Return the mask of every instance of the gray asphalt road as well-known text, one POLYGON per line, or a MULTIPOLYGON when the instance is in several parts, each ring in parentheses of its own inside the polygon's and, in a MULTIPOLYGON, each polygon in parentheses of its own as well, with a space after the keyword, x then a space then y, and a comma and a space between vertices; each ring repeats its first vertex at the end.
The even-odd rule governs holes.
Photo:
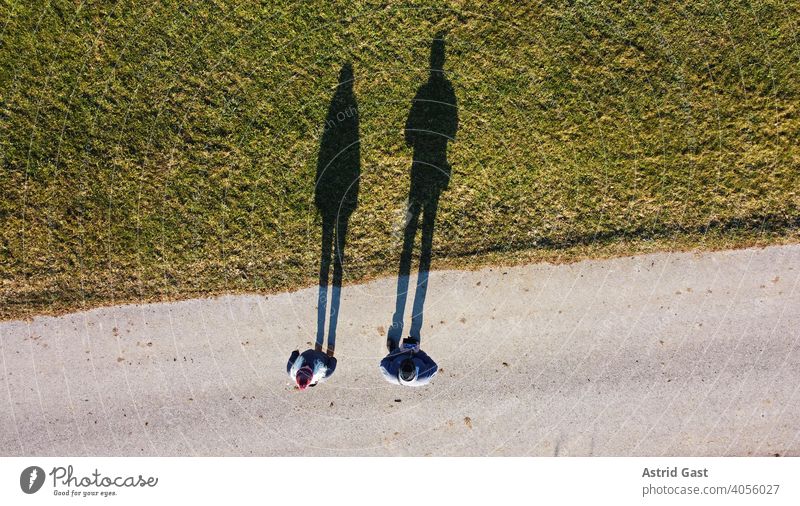
POLYGON ((291 350, 306 347, 316 333, 315 288, 271 296, 235 296, 150 305, 130 305, 0 324, 0 455, 800 455, 800 245, 713 253, 660 254, 560 266, 538 265, 467 272, 445 271, 431 273, 422 346, 442 367, 430 386, 414 390, 385 383, 377 370, 394 304, 395 279, 344 287, 337 349, 338 369, 329 382, 303 393, 291 389, 284 369, 291 350))

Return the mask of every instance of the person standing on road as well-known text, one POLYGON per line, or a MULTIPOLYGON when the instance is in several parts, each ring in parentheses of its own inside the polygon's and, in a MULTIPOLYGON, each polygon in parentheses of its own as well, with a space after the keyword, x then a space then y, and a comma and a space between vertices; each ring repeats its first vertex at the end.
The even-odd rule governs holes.
POLYGON ((319 349, 305 351, 301 354, 298 350, 293 351, 287 364, 287 372, 300 390, 305 390, 309 387, 313 387, 329 378, 335 371, 337 361, 332 352, 324 353, 319 349))
POLYGON ((360 177, 360 139, 358 106, 354 92, 354 73, 351 63, 344 63, 340 69, 337 86, 331 99, 321 133, 316 175, 314 183, 314 201, 321 218, 322 226, 318 298, 317 311, 317 330, 315 347, 300 353, 298 349, 293 352, 287 365, 287 372, 301 391, 332 376, 336 366, 334 355, 340 304, 346 241, 349 219, 357 207, 360 177), (326 353, 323 353, 326 318, 328 322, 326 353), (329 300, 328 296, 331 263, 333 267, 329 300))
POLYGON ((381 361, 380 368, 385 380, 391 383, 408 386, 423 386, 429 383, 438 370, 437 364, 423 351, 419 347, 419 342, 408 338, 403 340, 402 346, 392 351, 381 361))

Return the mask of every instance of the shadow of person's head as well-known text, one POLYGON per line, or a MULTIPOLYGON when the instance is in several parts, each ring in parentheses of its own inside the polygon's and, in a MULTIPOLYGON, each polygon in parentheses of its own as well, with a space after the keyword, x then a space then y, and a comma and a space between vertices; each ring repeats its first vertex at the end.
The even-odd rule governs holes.
POLYGON ((340 70, 338 82, 340 87, 344 87, 346 89, 352 89, 353 85, 354 78, 353 67, 350 62, 345 62, 342 66, 340 70))
POLYGON ((431 72, 433 73, 442 72, 445 60, 445 48, 444 33, 438 33, 432 41, 429 63, 431 72))

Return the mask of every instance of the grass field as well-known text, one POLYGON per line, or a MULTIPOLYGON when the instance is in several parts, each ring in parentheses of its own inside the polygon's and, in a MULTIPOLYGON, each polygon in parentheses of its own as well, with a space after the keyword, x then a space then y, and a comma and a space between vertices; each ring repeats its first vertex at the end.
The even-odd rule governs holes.
POLYGON ((351 218, 345 283, 397 271, 411 154, 403 140, 403 127, 416 89, 425 81, 431 37, 441 29, 447 33, 447 70, 458 100, 460 127, 448 155, 454 171, 449 189, 442 195, 434 242, 434 269, 541 260, 556 261, 657 250, 734 247, 797 241, 800 218, 800 6, 794 2, 529 2, 384 3, 380 2, 99 2, 91 3, 0 0, 0 219, 2 223, 0 319, 120 302, 178 298, 233 291, 268 292, 313 284, 318 273, 320 225, 313 194, 319 136, 341 64, 353 63, 360 118, 362 173, 358 208, 351 218))

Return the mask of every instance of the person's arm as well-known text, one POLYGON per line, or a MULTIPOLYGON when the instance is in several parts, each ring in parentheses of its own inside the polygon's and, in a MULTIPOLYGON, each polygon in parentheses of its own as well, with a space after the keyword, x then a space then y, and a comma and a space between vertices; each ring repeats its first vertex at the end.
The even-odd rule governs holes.
POLYGON ((433 375, 429 376, 423 376, 422 373, 420 375, 413 383, 409 384, 410 386, 419 387, 429 384, 432 379, 433 375))
POLYGON ((294 350, 290 356, 290 357, 288 361, 286 369, 287 373, 291 376, 291 370, 295 362, 300 354, 299 350, 294 350))
POLYGON ((390 383, 400 385, 399 379, 398 379, 397 375, 392 374, 386 369, 382 366, 381 367, 381 371, 383 375, 385 380, 390 383))
POLYGON ((452 113, 449 119, 448 131, 447 134, 450 138, 450 140, 455 141, 459 123, 457 101, 454 90, 451 83, 448 80, 447 85, 447 102, 451 107, 452 113))
POLYGON ((318 363, 318 364, 315 368, 310 385, 310 386, 314 386, 327 380, 330 376, 329 370, 326 365, 322 363, 318 363))
POLYGON ((385 380, 390 383, 396 384, 400 384, 396 371, 392 372, 393 358, 391 355, 386 357, 382 360, 380 364, 380 368, 385 380))
POLYGON ((438 366, 424 351, 420 351, 414 356, 421 361, 418 365, 419 369, 419 373, 416 381, 415 382, 415 386, 420 386, 427 385, 438 371, 438 366))
POLYGON ((337 363, 337 359, 333 356, 329 356, 328 358, 327 365, 327 370, 326 377, 328 377, 332 376, 335 371, 337 363))
POLYGON ((313 352, 313 359, 309 360, 309 364, 311 364, 313 371, 311 382, 312 385, 325 381, 330 376, 329 367, 329 359, 324 353, 318 352, 313 352))

